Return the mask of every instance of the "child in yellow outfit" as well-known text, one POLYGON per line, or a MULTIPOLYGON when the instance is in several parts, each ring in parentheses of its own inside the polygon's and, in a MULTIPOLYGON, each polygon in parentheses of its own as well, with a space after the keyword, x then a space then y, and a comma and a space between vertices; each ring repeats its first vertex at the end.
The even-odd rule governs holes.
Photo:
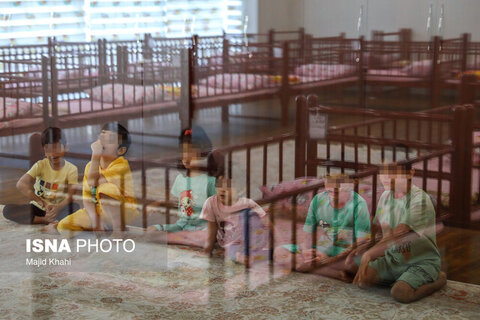
POLYGON ((59 222, 57 229, 63 236, 73 236, 76 232, 87 231, 102 231, 111 230, 115 233, 120 232, 125 225, 136 218, 139 214, 134 193, 132 174, 128 162, 123 156, 127 151, 131 143, 129 132, 122 126, 115 122, 104 125, 98 140, 92 143, 92 160, 86 165, 83 181, 83 200, 84 208, 77 211, 59 222))

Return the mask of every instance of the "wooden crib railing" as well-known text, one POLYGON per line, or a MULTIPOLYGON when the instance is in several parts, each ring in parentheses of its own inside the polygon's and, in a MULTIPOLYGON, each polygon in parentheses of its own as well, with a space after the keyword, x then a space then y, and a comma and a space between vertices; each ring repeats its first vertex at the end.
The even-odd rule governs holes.
POLYGON ((304 150, 295 155, 299 158, 297 164, 296 175, 301 176, 305 174, 317 176, 317 165, 343 165, 342 172, 355 172, 372 165, 378 165, 385 161, 403 161, 417 164, 415 176, 422 179, 422 186, 425 187, 428 179, 436 181, 435 194, 437 198, 437 211, 443 215, 442 211, 450 214, 449 222, 456 225, 467 225, 470 220, 470 200, 471 194, 473 109, 468 106, 451 107, 447 114, 433 113, 411 113, 379 111, 364 109, 321 107, 316 96, 310 96, 308 101, 304 98, 297 98, 297 108, 303 111, 299 121, 299 141, 307 140, 304 150), (351 122, 341 126, 328 128, 325 139, 310 139, 308 135, 309 124, 307 120, 310 112, 326 114, 333 116, 353 118, 351 122), (441 196, 446 189, 442 189, 443 182, 449 182, 449 205, 442 204, 441 196), (332 159, 331 150, 333 143, 340 147, 339 157, 332 159), (325 149, 326 158, 318 159, 317 154, 320 146, 325 149), (347 146, 353 149, 353 157, 347 158, 344 151, 347 146), (372 155, 375 150, 381 154, 375 162, 372 155), (367 155, 361 159, 358 155, 366 150, 367 155), (386 157, 386 149, 391 149, 390 157, 386 157))

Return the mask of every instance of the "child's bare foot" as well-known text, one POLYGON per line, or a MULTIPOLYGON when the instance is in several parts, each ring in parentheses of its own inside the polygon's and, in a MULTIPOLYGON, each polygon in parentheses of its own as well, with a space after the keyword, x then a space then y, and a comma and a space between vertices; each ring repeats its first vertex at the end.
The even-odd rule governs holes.
POLYGON ((436 281, 422 285, 415 290, 407 283, 403 281, 397 281, 391 290, 391 296, 397 301, 403 303, 409 303, 423 298, 430 295, 439 290, 446 284, 447 280, 446 274, 444 272, 440 272, 436 281))
POLYGON ((438 290, 442 288, 442 287, 446 285, 447 281, 447 277, 445 272, 441 271, 438 276, 437 280, 434 282, 436 290, 438 290))
POLYGON ((225 249, 221 247, 214 249, 213 253, 212 251, 212 256, 219 257, 221 257, 225 255, 225 249))
POLYGON ((297 266, 295 271, 300 272, 306 272, 304 273, 310 272, 314 270, 314 266, 313 264, 308 262, 300 261, 301 262, 297 262, 297 266))
POLYGON ((337 280, 338 279, 344 282, 348 283, 352 283, 353 281, 353 277, 352 277, 345 271, 339 271, 337 280))
POLYGON ((57 231, 58 221, 54 221, 45 226, 41 228, 41 232, 49 234, 55 234, 55 235, 59 234, 58 229, 57 231))
POLYGON ((166 235, 164 231, 160 231, 156 226, 150 226, 145 229, 144 238, 144 240, 148 242, 160 243, 163 244, 167 243, 167 239, 166 235))

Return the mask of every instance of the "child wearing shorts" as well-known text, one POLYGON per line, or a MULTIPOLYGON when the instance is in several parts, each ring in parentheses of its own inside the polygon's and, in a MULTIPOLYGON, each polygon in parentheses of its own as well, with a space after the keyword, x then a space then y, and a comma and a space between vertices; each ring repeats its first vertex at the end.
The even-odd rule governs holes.
POLYGON ((67 141, 60 128, 50 127, 41 132, 41 143, 45 154, 45 158, 35 163, 28 172, 21 177, 16 186, 18 190, 30 200, 30 204, 26 205, 21 205, 7 204, 3 211, 4 217, 9 220, 22 224, 48 224, 64 218, 73 212, 78 209, 78 205, 72 202, 72 197, 75 191, 75 187, 78 183, 78 170, 76 166, 65 160, 65 154, 68 150, 67 141))
POLYGON ((176 178, 170 191, 171 195, 178 200, 178 220, 172 224, 159 224, 151 226, 147 228, 147 234, 153 238, 156 232, 161 231, 171 232, 188 231, 205 230, 207 226, 207 222, 199 217, 203 205, 208 198, 215 194, 215 177, 201 170, 202 161, 212 148, 210 140, 203 129, 197 126, 192 129, 186 129, 181 132, 179 144, 182 157, 182 164, 187 171, 187 175, 179 174, 176 178))
POLYGON ((441 260, 436 242, 434 206, 428 194, 410 182, 415 171, 408 165, 402 165, 392 164, 383 166, 380 170, 380 179, 386 191, 380 197, 376 214, 375 221, 382 234, 382 240, 363 254, 357 275, 353 282, 363 288, 377 284, 392 285, 391 292, 392 297, 399 302, 408 303, 422 298, 441 288, 446 282, 446 275, 440 271, 441 260))
POLYGON ((91 144, 92 154, 91 161, 86 165, 83 183, 83 200, 84 208, 77 211, 59 222, 57 229, 63 236, 72 236, 81 231, 113 231, 112 237, 123 231, 122 220, 126 224, 133 220, 139 215, 134 194, 133 178, 128 161, 123 157, 131 144, 131 140, 128 130, 116 122, 112 122, 104 125, 97 141, 91 144))
POLYGON ((216 241, 219 246, 226 249, 226 255, 231 259, 243 262, 242 258, 245 252, 245 237, 249 237, 250 257, 254 260, 266 260, 267 256, 268 242, 269 237, 266 218, 266 212, 256 203, 252 200, 244 197, 236 198, 236 194, 231 185, 231 181, 223 176, 217 179, 216 184, 216 194, 208 199, 203 206, 200 218, 208 221, 207 232, 207 237, 204 249, 205 253, 211 255, 216 241), (249 232, 245 231, 246 216, 248 214, 249 232))
POLYGON ((357 265, 353 263, 346 263, 345 259, 331 265, 318 267, 314 266, 330 257, 334 257, 347 250, 351 250, 353 242, 361 243, 370 237, 370 216, 366 201, 351 188, 351 183, 346 175, 324 177, 325 191, 316 195, 311 202, 303 229, 306 233, 304 242, 302 246, 286 245, 276 248, 274 258, 277 263, 291 267, 292 254, 296 254, 296 270, 304 272, 309 271, 345 281, 351 280, 351 275, 356 273, 357 265), (312 249, 312 236, 313 232, 317 232, 317 242, 312 249))

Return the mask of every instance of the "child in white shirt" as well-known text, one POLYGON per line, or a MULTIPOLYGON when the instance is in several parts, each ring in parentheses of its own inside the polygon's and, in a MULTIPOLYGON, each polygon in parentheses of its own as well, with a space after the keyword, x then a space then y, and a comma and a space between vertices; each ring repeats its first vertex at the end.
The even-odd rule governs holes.
POLYGON ((199 218, 207 220, 207 237, 205 245, 205 252, 211 256, 216 240, 221 247, 226 249, 227 254, 230 258, 235 259, 242 256, 247 235, 249 238, 250 256, 255 260, 267 258, 264 251, 268 246, 268 224, 266 220, 267 213, 256 203, 253 200, 242 197, 237 199, 232 198, 235 194, 229 180, 223 177, 218 177, 216 184, 216 194, 208 198, 203 207, 199 218), (246 223, 245 219, 247 219, 249 232, 246 232, 246 223))

